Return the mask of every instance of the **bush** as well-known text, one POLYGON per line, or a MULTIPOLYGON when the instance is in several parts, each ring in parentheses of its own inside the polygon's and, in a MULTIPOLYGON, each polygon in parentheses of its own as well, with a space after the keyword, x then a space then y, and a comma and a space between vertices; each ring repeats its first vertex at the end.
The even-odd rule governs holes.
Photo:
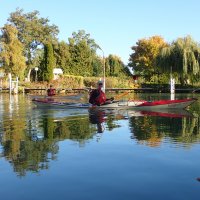
MULTIPOLYGON (((124 79, 116 77, 107 77, 106 80, 106 88, 133 88, 134 86, 133 80, 131 79, 124 79)), ((85 77, 84 80, 84 85, 87 87, 96 87, 97 85, 98 80, 100 80, 100 77, 85 77)))

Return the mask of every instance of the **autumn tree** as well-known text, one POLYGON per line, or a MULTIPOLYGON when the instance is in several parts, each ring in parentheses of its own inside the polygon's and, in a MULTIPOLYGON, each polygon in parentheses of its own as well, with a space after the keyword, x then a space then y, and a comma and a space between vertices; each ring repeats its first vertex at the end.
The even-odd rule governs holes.
POLYGON ((159 52, 162 48, 167 46, 167 44, 162 37, 158 36, 154 36, 147 39, 139 39, 135 46, 132 46, 133 53, 130 55, 129 62, 130 60, 129 65, 133 70, 135 73, 136 74, 142 75, 145 77, 150 78, 154 73, 155 75, 156 62, 156 58, 159 52))
POLYGON ((15 26, 18 31, 18 38, 23 45, 25 46, 24 52, 25 58, 26 56, 27 72, 27 76, 28 80, 30 80, 30 76, 31 70, 35 67, 33 62, 34 58, 34 52, 39 48, 43 47, 43 45, 50 41, 53 42, 51 43, 57 42, 57 38, 56 38, 59 31, 57 26, 55 25, 50 25, 49 23, 49 19, 47 18, 40 18, 39 16, 39 12, 35 11, 27 13, 23 13, 23 9, 17 9, 16 11, 11 13, 9 18, 8 20, 11 24, 11 25, 15 26))
POLYGON ((1 27, 2 34, 0 39, 1 45, 0 55, 2 62, 3 67, 6 73, 10 73, 20 78, 20 80, 23 80, 24 78, 24 72, 26 68, 25 59, 25 58, 23 55, 23 51, 24 47, 22 43, 18 40, 17 33, 18 35, 18 30, 14 27, 10 25, 5 25, 2 29, 1 27))

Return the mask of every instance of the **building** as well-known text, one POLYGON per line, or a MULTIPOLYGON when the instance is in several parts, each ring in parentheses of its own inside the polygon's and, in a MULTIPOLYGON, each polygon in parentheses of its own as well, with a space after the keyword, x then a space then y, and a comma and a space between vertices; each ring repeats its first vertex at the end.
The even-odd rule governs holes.
POLYGON ((59 78, 59 76, 63 74, 63 72, 61 68, 54 68, 53 71, 53 76, 54 74, 53 80, 55 80, 59 78))

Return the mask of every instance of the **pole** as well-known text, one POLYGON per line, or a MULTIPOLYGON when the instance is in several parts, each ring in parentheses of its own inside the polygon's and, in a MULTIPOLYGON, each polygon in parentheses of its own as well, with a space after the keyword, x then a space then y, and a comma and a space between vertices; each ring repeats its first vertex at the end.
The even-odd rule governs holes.
POLYGON ((35 82, 37 82, 37 69, 36 72, 35 82))
POLYGON ((18 94, 19 82, 19 80, 17 76, 16 78, 16 94, 18 94))
POLYGON ((105 76, 105 64, 104 51, 103 53, 103 91, 105 94, 105 79, 106 81, 105 76))
POLYGON ((105 92, 105 81, 106 83, 105 74, 105 61, 104 52, 100 46, 97 47, 102 51, 103 55, 103 90, 102 88, 103 92, 105 92))
POLYGON ((172 66, 171 68, 170 81, 170 88, 171 100, 174 100, 175 98, 175 80, 172 75, 172 66))
POLYGON ((11 95, 12 89, 12 78, 11 73, 8 74, 9 82, 9 91, 11 95))

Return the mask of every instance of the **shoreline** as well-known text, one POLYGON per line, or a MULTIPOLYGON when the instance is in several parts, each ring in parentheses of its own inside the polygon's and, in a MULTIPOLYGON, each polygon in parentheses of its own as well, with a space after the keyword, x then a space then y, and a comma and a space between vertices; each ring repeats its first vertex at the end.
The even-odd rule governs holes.
MULTIPOLYGON (((150 88, 106 88, 106 91, 109 92, 115 92, 117 93, 127 91, 138 93, 170 93, 170 88, 152 88, 148 87, 150 88)), ((72 93, 78 93, 91 90, 89 89, 91 88, 78 88, 62 89, 58 88, 60 89, 56 89, 57 93, 61 93, 65 94, 72 93)), ((200 93, 200 88, 176 88, 175 91, 175 93, 200 93)), ((31 92, 36 93, 46 91, 46 88, 23 88, 23 91, 18 93, 26 93, 24 94, 33 93, 31 92)), ((9 92, 9 88, 1 88, 0 92, 4 93, 5 92, 9 92)))

